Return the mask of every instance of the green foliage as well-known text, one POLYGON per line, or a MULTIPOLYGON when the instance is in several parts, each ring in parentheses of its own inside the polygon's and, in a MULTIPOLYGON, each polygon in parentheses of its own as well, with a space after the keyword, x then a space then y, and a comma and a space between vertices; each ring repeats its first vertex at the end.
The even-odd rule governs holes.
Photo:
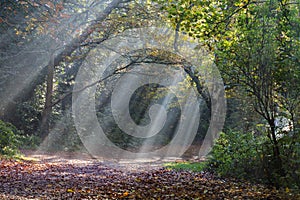
POLYGON ((0 120, 0 154, 3 155, 11 157, 20 154, 20 149, 35 149, 40 142, 40 141, 39 137, 32 135, 24 135, 24 133, 16 128, 15 126, 10 123, 4 122, 0 120))
POLYGON ((8 123, 6 123, 0 120, 0 154, 3 155, 12 156, 18 153, 18 150, 19 142, 17 134, 19 134, 19 132, 12 124, 8 123))
MULTIPOLYGON (((18 105, 18 109, 15 117, 19 119, 17 120, 13 120, 15 121, 14 123, 19 129, 24 131, 25 134, 32 135, 36 135, 39 131, 39 122, 41 118, 42 108, 37 107, 39 106, 42 107, 42 103, 36 103, 32 101, 27 101, 29 102, 24 102, 18 105)), ((38 95, 36 92, 35 95, 38 95)))
POLYGON ((300 71, 299 58, 300 48, 299 35, 300 31, 299 2, 291 1, 262 1, 256 2, 245 0, 239 0, 229 1, 225 0, 217 1, 173 1, 157 0, 166 12, 166 18, 172 23, 174 28, 196 38, 203 44, 207 45, 215 54, 215 62, 222 74, 226 87, 227 97, 234 97, 232 106, 229 114, 231 118, 226 121, 229 128, 234 128, 239 132, 229 131, 221 135, 214 148, 210 160, 211 168, 221 175, 249 178, 261 178, 274 185, 283 186, 299 185, 299 135, 298 131, 300 124, 299 115, 300 95, 300 71), (292 130, 282 138, 278 138, 278 127, 276 127, 275 120, 279 116, 283 116, 292 121, 292 130), (265 130, 257 130, 256 124, 262 124, 265 130), (252 115, 255 110, 258 115, 252 115))
POLYGON ((227 1, 229 0, 213 1, 207 0, 201 1, 191 0, 193 1, 182 0, 178 1, 170 0, 172 1, 159 0, 155 0, 161 5, 163 10, 167 11, 167 19, 177 28, 192 37, 197 38, 201 41, 209 45, 214 41, 220 40, 224 37, 226 32, 231 28, 231 21, 233 16, 237 15, 245 10, 249 3, 249 0, 241 0, 227 1))
POLYGON ((295 188, 300 189, 300 131, 294 132, 296 133, 292 134, 293 132, 286 134, 281 138, 279 140, 279 144, 281 148, 281 156, 283 164, 283 168, 285 173, 283 176, 277 176, 275 181, 280 182, 280 184, 286 187, 291 187, 295 188))
POLYGON ((222 176, 232 176, 241 178, 254 175, 255 170, 255 166, 257 166, 258 155, 256 150, 258 145, 258 139, 254 137, 252 133, 241 133, 233 131, 229 131, 226 133, 221 133, 219 138, 216 143, 213 147, 211 154, 209 158, 209 166, 211 170, 213 170, 222 176))
POLYGON ((299 174, 300 163, 299 138, 291 137, 287 135, 280 139, 279 142, 281 152, 282 166, 284 170, 284 173, 280 172, 275 166, 276 159, 274 158, 273 151, 273 145, 265 135, 267 134, 255 135, 248 132, 244 133, 233 131, 229 131, 226 133, 221 133, 209 156, 207 167, 209 171, 216 172, 219 176, 234 177, 272 184, 278 187, 285 187, 299 189, 300 183, 300 172, 299 174))

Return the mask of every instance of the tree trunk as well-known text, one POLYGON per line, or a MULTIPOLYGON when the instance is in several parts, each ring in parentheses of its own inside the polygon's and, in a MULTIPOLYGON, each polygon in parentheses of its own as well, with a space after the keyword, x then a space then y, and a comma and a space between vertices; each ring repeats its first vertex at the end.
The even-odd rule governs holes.
POLYGON ((44 110, 42 115, 41 128, 41 139, 44 140, 48 134, 49 133, 49 129, 50 119, 52 111, 52 101, 53 87, 54 69, 54 53, 52 53, 51 57, 51 61, 53 62, 50 62, 47 68, 47 79, 46 96, 44 110))
POLYGON ((275 163, 275 169, 280 175, 284 175, 284 170, 282 164, 282 160, 280 154, 280 150, 277 138, 276 137, 276 129, 274 120, 270 120, 269 122, 271 130, 271 136, 273 144, 273 154, 275 163))

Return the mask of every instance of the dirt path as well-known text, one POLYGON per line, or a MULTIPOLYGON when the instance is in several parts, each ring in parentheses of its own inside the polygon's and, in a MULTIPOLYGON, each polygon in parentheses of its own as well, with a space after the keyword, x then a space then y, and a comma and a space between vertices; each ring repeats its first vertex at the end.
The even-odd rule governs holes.
POLYGON ((57 152, 53 153, 38 151, 27 151, 22 152, 28 160, 32 159, 36 162, 41 163, 45 163, 58 164, 60 163, 76 165, 80 166, 97 163, 115 169, 123 171, 138 171, 153 170, 157 169, 162 168, 164 163, 169 162, 182 162, 184 159, 172 157, 163 159, 157 158, 150 158, 128 159, 119 159, 119 160, 108 158, 92 158, 89 154, 82 152, 57 152))
POLYGON ((25 152, 26 156, 31 156, 31 161, 0 160, 0 199, 109 199, 297 199, 299 197, 261 185, 256 185, 243 181, 243 182, 231 179, 219 179, 208 173, 196 173, 185 171, 175 171, 162 168, 163 161, 159 160, 109 160, 91 159, 87 154, 81 153, 67 153, 53 154, 38 152, 25 152))

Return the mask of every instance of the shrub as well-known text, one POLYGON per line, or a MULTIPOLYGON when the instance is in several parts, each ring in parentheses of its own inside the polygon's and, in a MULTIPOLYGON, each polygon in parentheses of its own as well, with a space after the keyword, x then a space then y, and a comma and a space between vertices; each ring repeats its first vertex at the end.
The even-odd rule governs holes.
POLYGON ((242 133, 231 131, 227 133, 221 133, 212 150, 209 157, 208 162, 209 169, 215 172, 221 176, 231 176, 241 178, 254 178, 260 172, 259 163, 259 153, 257 140, 252 133, 242 133))
POLYGON ((299 169, 300 165, 300 150, 299 134, 296 134, 292 137, 287 135, 279 140, 280 152, 282 162, 282 166, 284 173, 279 173, 275 166, 275 161, 273 154, 273 145, 267 137, 262 134, 257 136, 251 133, 242 133, 233 131, 229 131, 226 133, 221 133, 212 150, 208 158, 208 170, 216 173, 221 176, 227 176, 246 179, 257 182, 261 182, 273 185, 279 187, 299 189, 300 187, 300 173, 299 169))
POLYGON ((17 135, 18 133, 19 135, 20 131, 16 129, 16 127, 9 123, 4 122, 0 120, 0 154, 10 156, 12 156, 18 153, 18 147, 20 143, 20 142, 17 135))

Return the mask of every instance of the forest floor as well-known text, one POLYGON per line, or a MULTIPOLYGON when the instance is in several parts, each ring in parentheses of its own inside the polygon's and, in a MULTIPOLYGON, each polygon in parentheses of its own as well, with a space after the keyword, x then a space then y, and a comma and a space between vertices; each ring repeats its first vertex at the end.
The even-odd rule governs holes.
MULTIPOLYGON (((0 199, 298 199, 300 196, 293 195, 285 190, 283 191, 257 184, 252 184, 246 181, 231 179, 220 179, 207 172, 201 172, 178 171, 167 169, 162 165, 167 160, 104 160, 92 159, 86 154, 63 153, 59 154, 52 154, 25 152, 30 159, 20 161, 4 159, 0 159, 0 199)), ((176 162, 182 162, 175 159, 176 162)))

